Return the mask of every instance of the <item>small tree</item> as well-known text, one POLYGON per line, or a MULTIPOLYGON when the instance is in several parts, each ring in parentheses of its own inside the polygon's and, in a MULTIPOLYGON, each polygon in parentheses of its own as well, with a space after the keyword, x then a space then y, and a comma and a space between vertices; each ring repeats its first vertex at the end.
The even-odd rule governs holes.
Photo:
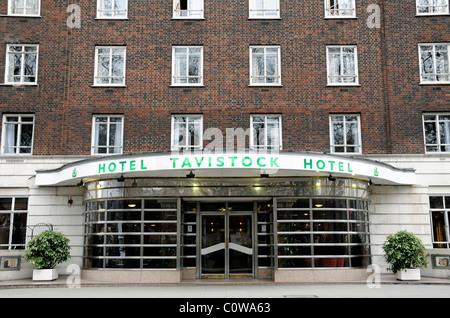
POLYGON ((405 231, 400 231, 392 235, 388 236, 383 245, 383 249, 385 254, 384 256, 386 260, 391 266, 386 269, 397 273, 398 271, 416 268, 425 268, 428 264, 425 247, 420 239, 412 233, 405 231))
POLYGON ((34 237, 27 245, 27 250, 24 259, 34 264, 39 269, 52 269, 58 264, 64 262, 70 258, 70 251, 69 240, 61 233, 47 230, 34 237))

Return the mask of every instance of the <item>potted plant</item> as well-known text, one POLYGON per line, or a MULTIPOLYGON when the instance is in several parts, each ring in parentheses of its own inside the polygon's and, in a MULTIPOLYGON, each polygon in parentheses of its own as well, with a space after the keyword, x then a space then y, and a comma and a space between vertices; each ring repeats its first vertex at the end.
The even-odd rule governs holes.
POLYGON ((37 268, 33 270, 33 280, 53 280, 58 278, 58 273, 54 266, 65 261, 71 257, 69 251, 70 250, 69 241, 62 233, 47 230, 34 237, 27 245, 27 250, 24 259, 34 264, 37 268))
POLYGON ((402 280, 420 280, 420 268, 425 268, 428 264, 425 247, 420 239, 412 233, 405 231, 400 231, 392 235, 388 236, 383 245, 383 249, 385 254, 384 256, 386 260, 390 265, 390 267, 386 269, 397 275, 397 279, 402 280))

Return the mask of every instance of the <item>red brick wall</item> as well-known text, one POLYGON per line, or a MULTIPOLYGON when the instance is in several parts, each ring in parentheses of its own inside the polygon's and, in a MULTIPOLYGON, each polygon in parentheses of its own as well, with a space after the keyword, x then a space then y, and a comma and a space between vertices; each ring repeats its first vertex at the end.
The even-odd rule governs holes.
MULTIPOLYGON (((324 19, 324 0, 303 1, 281 0, 281 20, 248 20, 248 1, 205 0, 205 20, 172 20, 172 1, 129 1, 128 20, 96 20, 96 1, 76 1, 81 7, 81 29, 70 29, 66 25, 68 1, 41 0, 41 18, 24 18, 0 17, 0 80, 3 84, 6 43, 40 43, 38 86, 24 87, 0 86, 0 112, 32 112, 36 114, 34 154, 51 155, 90 155, 92 114, 124 113, 124 153, 170 150, 171 113, 203 113, 204 128, 217 127, 225 134, 226 128, 249 128, 251 113, 282 113, 283 150, 304 151, 329 151, 329 114, 344 112, 361 114, 363 154, 406 153, 423 153, 422 111, 450 111, 449 97, 450 86, 419 86, 418 42, 450 42, 448 17, 415 17, 415 0, 401 1, 385 1, 385 29, 368 28, 366 7, 378 1, 357 0, 357 19, 324 19), (127 45, 126 87, 93 88, 95 45, 127 45), (171 87, 172 45, 204 45, 204 87, 171 87), (360 87, 327 87, 326 45, 357 45, 360 87), (249 87, 249 45, 281 45, 281 87, 249 87)), ((7 14, 5 0, 0 5, 0 14, 7 14)))

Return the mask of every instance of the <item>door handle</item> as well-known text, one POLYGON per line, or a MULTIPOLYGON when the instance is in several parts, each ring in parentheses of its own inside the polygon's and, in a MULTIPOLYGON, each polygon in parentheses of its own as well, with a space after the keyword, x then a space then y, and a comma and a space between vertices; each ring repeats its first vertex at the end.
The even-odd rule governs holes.
POLYGON ((225 248, 228 249, 229 244, 229 240, 227 236, 225 239, 225 248))

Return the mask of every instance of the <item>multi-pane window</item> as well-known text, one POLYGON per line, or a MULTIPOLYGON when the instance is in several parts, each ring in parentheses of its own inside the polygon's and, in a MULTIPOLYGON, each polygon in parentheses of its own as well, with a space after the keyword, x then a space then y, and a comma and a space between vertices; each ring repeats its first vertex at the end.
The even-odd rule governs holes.
POLYGON ((40 12, 40 0, 9 0, 8 9, 8 14, 10 15, 31 16, 39 16, 40 12))
POLYGON ((417 10, 417 15, 434 15, 449 14, 449 0, 416 0, 417 10))
POLYGON ((450 195, 446 196, 430 196, 429 200, 430 208, 430 213, 432 230, 432 234, 433 248, 450 248, 449 229, 450 200, 450 195))
POLYGON ((420 83, 450 83, 450 68, 449 66, 450 62, 449 58, 450 44, 446 43, 442 44, 419 44, 420 68, 420 83))
POLYGON ((325 0, 325 17, 329 17, 336 18, 334 17, 343 18, 354 17, 356 16, 355 11, 355 0, 325 0))
POLYGON ((2 154, 32 154, 33 143, 34 115, 27 115, 23 114, 19 115, 9 114, 3 116, 2 143, 2 154))
POLYGON ((119 115, 94 115, 93 118, 93 125, 92 154, 121 154, 123 150, 123 116, 119 115))
POLYGON ((281 115, 252 115, 251 118, 250 143, 250 149, 277 149, 281 150, 282 145, 281 140, 281 115))
POLYGON ((249 0, 249 18, 262 18, 266 19, 271 18, 280 18, 280 5, 279 0, 249 0))
POLYGON ((450 113, 446 113, 442 114, 423 114, 424 129, 425 149, 426 152, 450 152, 450 113))
POLYGON ((330 115, 330 131, 331 153, 361 153, 361 137, 360 116, 358 115, 350 114, 348 115, 330 115))
POLYGON ((173 48, 173 54, 172 77, 172 85, 185 86, 194 86, 203 85, 203 47, 195 46, 177 46, 173 48))
POLYGON ((189 149, 202 149, 203 139, 203 119, 201 115, 176 115, 172 117, 172 131, 171 146, 172 150, 189 149))
POLYGON ((250 85, 281 85, 281 73, 280 50, 280 46, 250 46, 250 85))
POLYGON ((357 85, 359 80, 358 79, 357 54, 357 50, 356 46, 327 46, 327 59, 328 85, 357 85))
POLYGON ((7 45, 6 67, 5 78, 5 83, 10 84, 37 84, 37 74, 38 52, 38 45, 9 44, 11 45, 7 45))
POLYGON ((127 19, 127 9, 128 5, 127 0, 97 0, 97 18, 120 19, 127 19))
POLYGON ((28 198, 12 197, 4 197, 0 199, 0 250, 25 249, 27 222, 28 198))
POLYGON ((125 71, 126 51, 126 47, 106 47, 100 46, 102 47, 96 47, 95 52, 95 72, 94 85, 103 86, 121 86, 125 85, 125 71))
POLYGON ((173 18, 185 18, 198 19, 202 19, 204 14, 204 8, 203 10, 204 5, 203 0, 173 0, 173 18))

